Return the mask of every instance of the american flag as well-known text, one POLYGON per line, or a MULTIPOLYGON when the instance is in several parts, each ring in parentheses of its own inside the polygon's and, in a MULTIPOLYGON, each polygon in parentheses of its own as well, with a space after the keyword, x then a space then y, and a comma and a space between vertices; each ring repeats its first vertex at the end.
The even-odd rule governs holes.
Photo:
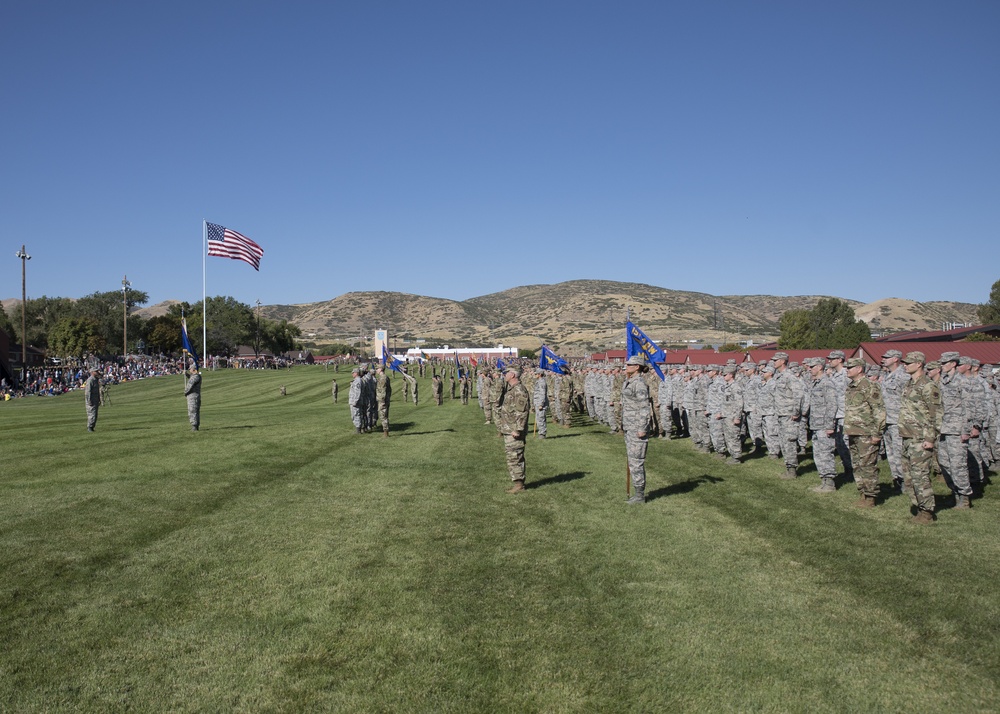
POLYGON ((260 260, 263 255, 263 250, 258 244, 245 236, 235 231, 213 223, 207 223, 208 255, 213 256, 242 260, 250 264, 259 271, 260 260))

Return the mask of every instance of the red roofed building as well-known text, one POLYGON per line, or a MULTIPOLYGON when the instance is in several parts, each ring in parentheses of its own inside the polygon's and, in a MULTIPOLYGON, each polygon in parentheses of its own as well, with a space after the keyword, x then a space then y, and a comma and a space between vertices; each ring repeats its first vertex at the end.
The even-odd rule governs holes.
POLYGON ((724 365, 731 359, 741 365, 746 359, 746 354, 742 352, 718 352, 708 349, 686 349, 684 350, 666 351, 666 364, 671 366, 676 365, 707 365, 711 364, 724 365))
POLYGON ((610 350, 609 351, 598 353, 591 354, 590 360, 596 362, 624 362, 627 358, 627 350, 610 350))
POLYGON ((858 356, 862 356, 867 362, 874 364, 880 364, 882 358, 887 351, 894 349, 902 352, 904 357, 910 351, 919 351, 924 353, 928 362, 940 359, 941 354, 948 351, 957 351, 960 355, 970 357, 977 360, 982 364, 1000 364, 1000 342, 915 342, 897 343, 873 342, 861 344, 857 351, 858 356))
POLYGON ((958 342, 971 335, 981 333, 993 337, 1000 338, 1000 325, 980 325, 978 326, 967 327, 944 331, 912 331, 891 334, 876 340, 880 342, 958 342))

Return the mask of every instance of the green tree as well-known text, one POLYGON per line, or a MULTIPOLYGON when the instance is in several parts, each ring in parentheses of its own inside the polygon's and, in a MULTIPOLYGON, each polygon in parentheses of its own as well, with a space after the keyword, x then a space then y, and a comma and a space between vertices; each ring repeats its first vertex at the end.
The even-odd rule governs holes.
POLYGON ((81 360, 88 354, 97 354, 103 352, 106 346, 104 338, 100 333, 100 325, 90 317, 66 317, 59 320, 48 333, 49 350, 60 356, 67 357, 74 357, 81 360))
POLYGON ((782 315, 779 325, 780 332, 779 347, 786 349, 805 349, 812 348, 814 339, 810 321, 810 311, 802 309, 788 310, 782 315))
POLYGON ((722 345, 718 348, 718 352, 745 352, 744 348, 739 344, 730 342, 722 345))
MULTIPOLYGON (((256 328, 254 313, 250 306, 228 296, 209 297, 206 301, 208 354, 230 356, 234 354, 238 346, 252 344, 256 328)), ((202 340, 202 303, 187 306, 186 317, 189 337, 195 350, 203 357, 206 353, 202 340)))
POLYGON ((168 314, 150 318, 145 324, 144 339, 152 352, 170 353, 177 352, 182 348, 181 331, 181 320, 179 316, 168 314))
MULTIPOLYGON (((42 349, 48 348, 48 335, 50 331, 62 318, 74 316, 73 303, 69 298, 52 298, 44 296, 40 298, 27 300, 24 306, 27 336, 21 334, 21 319, 13 320, 17 341, 42 349)), ((17 311, 20 312, 20 304, 17 311)))
POLYGON ((4 332, 13 339, 15 334, 14 328, 13 324, 7 315, 1 303, 0 306, 0 331, 4 332))
POLYGON ((284 320, 278 321, 262 320, 260 328, 262 345, 273 354, 277 355, 294 349, 296 345, 296 338, 302 334, 299 327, 284 320))
POLYGON ((981 323, 985 325, 1000 324, 1000 279, 992 285, 989 297, 987 302, 979 305, 977 309, 977 315, 981 323))
POLYGON ((789 310, 781 317, 779 346, 786 349, 853 349, 863 342, 871 340, 870 328, 863 320, 856 319, 853 309, 844 301, 834 298, 825 298, 818 301, 812 310, 789 310))
POLYGON ((132 314, 133 309, 148 302, 148 293, 128 288, 123 295, 121 291, 96 292, 79 299, 73 307, 73 316, 92 319, 98 326, 99 334, 110 348, 115 351, 123 345, 123 322, 125 307, 128 306, 128 334, 133 342, 141 336, 144 321, 140 316, 132 314))

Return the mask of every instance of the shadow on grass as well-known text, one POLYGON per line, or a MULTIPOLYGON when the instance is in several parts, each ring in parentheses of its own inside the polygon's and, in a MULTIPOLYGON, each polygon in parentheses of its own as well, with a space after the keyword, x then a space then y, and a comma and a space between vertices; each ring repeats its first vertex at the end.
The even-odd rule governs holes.
POLYGON ((534 489, 554 484, 570 482, 580 479, 586 476, 588 472, 572 472, 560 474, 535 481, 528 481, 524 484, 526 489, 534 489))
POLYGON ((454 432, 455 430, 451 428, 447 428, 449 429, 444 429, 428 431, 415 432, 411 432, 399 434, 396 434, 396 436, 401 437, 405 437, 419 435, 425 435, 430 434, 454 432))
POLYGON ((698 477, 690 479, 655 490, 647 494, 647 501, 651 501, 663 497, 678 495, 692 491, 703 484, 709 483, 713 484, 725 482, 724 478, 704 474, 698 477))
POLYGON ((561 434, 557 435, 547 435, 546 440, 558 439, 565 438, 571 438, 580 436, 580 434, 561 434))
MULTIPOLYGON (((230 430, 245 429, 249 429, 258 428, 254 425, 233 425, 235 426, 214 427, 210 430, 230 430)), ((206 429, 200 428, 201 432, 206 429)))

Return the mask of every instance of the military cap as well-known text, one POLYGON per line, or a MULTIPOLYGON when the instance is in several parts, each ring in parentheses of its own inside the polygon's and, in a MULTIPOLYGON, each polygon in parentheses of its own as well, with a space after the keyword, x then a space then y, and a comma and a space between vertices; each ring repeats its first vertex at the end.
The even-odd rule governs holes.
POLYGON ((883 359, 894 358, 900 359, 904 356, 901 351, 896 349, 890 349, 883 354, 883 359))
POLYGON ((867 366, 865 370, 865 373, 870 376, 879 376, 882 372, 881 368, 877 365, 872 364, 867 366))
POLYGON ((772 374, 776 371, 775 370, 772 366, 766 365, 761 369, 762 373, 771 374, 772 374))
POLYGON ((645 356, 641 354, 636 354, 628 359, 625 363, 627 365, 633 365, 638 366, 644 369, 648 367, 647 361, 645 356))
POLYGON ((727 364, 723 369, 723 374, 735 374, 737 370, 736 364, 730 365, 727 364))
POLYGON ((847 360, 846 365, 847 368, 860 367, 864 367, 866 363, 864 359, 859 357, 855 357, 847 360))
POLYGON ((918 363, 922 364, 926 362, 926 358, 924 353, 920 351, 912 351, 907 353, 903 360, 906 364, 918 363))
POLYGON ((972 358, 968 356, 961 356, 959 359, 959 364, 962 365, 971 365, 972 363, 972 358))
POLYGON ((941 365, 940 361, 935 360, 930 362, 926 363, 925 368, 928 370, 936 369, 940 369, 941 365))
POLYGON ((837 359, 845 360, 845 356, 844 352, 839 350, 832 350, 827 357, 828 360, 837 359))
POLYGON ((765 366, 768 364, 768 360, 763 360, 763 359, 758 361, 757 365, 761 367, 765 366))
POLYGON ((726 360, 726 365, 735 365, 736 363, 735 359, 731 358, 726 360))
POLYGON ((943 352, 940 358, 940 361, 942 364, 953 361, 958 362, 960 359, 960 355, 958 351, 954 351, 943 352))
POLYGON ((507 365, 503 371, 504 374, 513 373, 515 376, 520 377, 522 373, 522 368, 518 365, 507 365))
POLYGON ((785 352, 777 352, 773 355, 772 359, 776 360, 781 359, 785 360, 787 363, 788 359, 788 354, 785 352))
POLYGON ((970 358, 970 364, 974 367, 980 367, 980 361, 973 358, 970 358))
POLYGON ((705 368, 709 371, 720 371, 720 366, 716 364, 710 364, 705 368))

